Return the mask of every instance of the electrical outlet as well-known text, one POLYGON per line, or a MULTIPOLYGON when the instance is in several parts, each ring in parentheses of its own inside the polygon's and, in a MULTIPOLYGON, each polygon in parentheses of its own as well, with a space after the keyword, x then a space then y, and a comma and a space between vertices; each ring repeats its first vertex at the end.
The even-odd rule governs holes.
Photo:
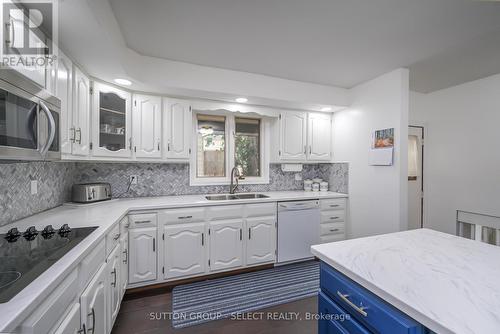
POLYGON ((302 174, 298 173, 296 173, 295 176, 295 180, 297 181, 301 181, 303 179, 302 174))
POLYGON ((131 185, 135 185, 138 184, 138 176, 136 175, 132 175, 129 177, 129 181, 131 185))
POLYGON ((36 180, 31 180, 30 183, 30 187, 31 195, 36 195, 38 192, 38 181, 36 180))

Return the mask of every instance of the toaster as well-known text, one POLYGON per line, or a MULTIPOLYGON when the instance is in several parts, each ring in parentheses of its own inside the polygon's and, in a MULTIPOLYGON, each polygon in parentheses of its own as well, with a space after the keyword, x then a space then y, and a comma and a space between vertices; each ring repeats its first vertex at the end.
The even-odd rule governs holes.
POLYGON ((109 183, 99 182, 97 183, 90 183, 74 184, 72 187, 72 201, 79 203, 90 203, 107 200, 110 200, 112 196, 111 190, 111 186, 109 183))

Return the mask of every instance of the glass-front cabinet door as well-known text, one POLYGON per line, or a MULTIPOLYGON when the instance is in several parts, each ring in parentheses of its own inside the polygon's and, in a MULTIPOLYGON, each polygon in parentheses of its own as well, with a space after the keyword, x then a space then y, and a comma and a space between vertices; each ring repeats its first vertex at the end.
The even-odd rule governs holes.
POLYGON ((127 92, 105 84, 95 82, 93 92, 93 125, 92 129, 93 137, 93 146, 92 151, 93 156, 112 157, 131 157, 131 151, 132 136, 131 127, 131 94, 127 92))

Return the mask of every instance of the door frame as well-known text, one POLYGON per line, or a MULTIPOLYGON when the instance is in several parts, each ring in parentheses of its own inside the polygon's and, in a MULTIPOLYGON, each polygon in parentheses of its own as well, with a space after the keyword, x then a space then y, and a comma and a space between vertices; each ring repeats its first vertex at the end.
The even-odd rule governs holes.
POLYGON ((420 212, 421 210, 420 223, 420 227, 423 228, 424 226, 424 198, 425 194, 424 193, 424 161, 425 157, 424 153, 425 145, 425 130, 424 126, 411 125, 407 126, 410 128, 419 129, 421 133, 422 142, 421 143, 421 167, 420 165, 421 171, 421 205, 420 212))

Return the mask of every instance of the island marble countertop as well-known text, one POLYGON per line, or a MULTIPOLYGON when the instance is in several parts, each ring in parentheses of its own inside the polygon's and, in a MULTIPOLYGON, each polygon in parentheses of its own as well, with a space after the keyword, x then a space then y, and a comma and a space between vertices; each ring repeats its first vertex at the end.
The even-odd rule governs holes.
POLYGON ((500 247, 427 229, 407 231, 312 246, 312 253, 323 261, 432 330, 438 333, 477 334, 500 333, 500 247))
POLYGON ((299 200, 335 198, 347 197, 346 194, 331 192, 281 191, 274 192, 258 192, 270 197, 266 198, 213 201, 207 200, 204 195, 167 196, 118 199, 89 204, 67 204, 26 218, 5 226, 0 227, 0 234, 6 233, 10 228, 15 227, 22 231, 31 226, 35 226, 37 230, 41 230, 45 226, 50 224, 56 229, 67 223, 71 228, 95 226, 99 227, 61 258, 9 301, 0 305, 0 333, 11 331, 15 329, 50 293, 78 264, 105 236, 111 229, 113 225, 119 221, 131 211, 158 210, 173 208, 260 203, 299 200))

